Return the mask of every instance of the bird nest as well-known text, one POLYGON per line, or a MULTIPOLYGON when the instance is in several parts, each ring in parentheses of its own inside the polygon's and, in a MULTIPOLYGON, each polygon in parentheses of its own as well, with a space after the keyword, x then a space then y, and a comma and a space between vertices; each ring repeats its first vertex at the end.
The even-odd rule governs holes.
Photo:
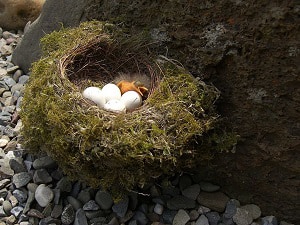
POLYGON ((25 146, 35 153, 45 152, 56 160, 65 173, 72 178, 82 180, 93 186, 100 186, 117 190, 129 190, 138 184, 143 184, 151 179, 164 174, 171 174, 196 165, 200 162, 206 162, 219 148, 220 140, 225 140, 224 135, 216 135, 210 131, 217 120, 217 115, 214 109, 214 103, 220 93, 215 88, 195 79, 192 75, 176 63, 164 57, 155 57, 149 53, 149 46, 141 37, 129 37, 112 26, 97 22, 88 22, 75 29, 64 29, 46 36, 42 41, 44 57, 33 65, 30 79, 25 91, 21 113, 23 124, 22 134, 25 146), (117 114, 103 110, 82 96, 83 89, 89 86, 96 86, 101 87, 105 84, 114 81, 119 74, 142 74, 150 79, 149 93, 142 106, 133 112, 117 114))

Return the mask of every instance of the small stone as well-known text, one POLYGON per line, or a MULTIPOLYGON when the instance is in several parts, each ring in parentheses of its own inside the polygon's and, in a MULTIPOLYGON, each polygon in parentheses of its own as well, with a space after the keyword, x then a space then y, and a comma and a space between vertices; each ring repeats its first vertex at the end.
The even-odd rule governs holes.
POLYGON ((45 186, 45 184, 40 184, 37 188, 35 192, 35 198, 38 203, 41 207, 45 207, 53 200, 54 196, 54 194, 50 187, 45 186))
POLYGON ((209 222, 206 216, 205 215, 201 215, 197 220, 195 225, 209 225, 209 222))
POLYGON ((20 76, 18 82, 18 83, 23 84, 27 83, 27 82, 29 78, 29 76, 27 75, 22 75, 24 76, 20 76))
POLYGON ((125 223, 129 221, 134 215, 133 211, 129 210, 128 210, 125 216, 121 218, 120 219, 120 223, 124 224, 125 223))
POLYGON ((17 220, 15 216, 13 215, 11 215, 11 216, 3 218, 3 220, 8 224, 6 225, 10 225, 15 224, 15 223, 17 220))
POLYGON ((28 192, 28 196, 23 212, 26 213, 30 210, 31 203, 35 200, 35 192, 32 192, 30 189, 28 192))
POLYGON ((150 222, 154 223, 152 222, 159 222, 160 220, 160 216, 158 214, 154 213, 147 213, 147 217, 150 221, 150 222))
POLYGON ((27 213, 28 216, 36 218, 43 219, 44 217, 44 216, 39 210, 35 209, 30 209, 27 213))
POLYGON ((129 198, 127 196, 125 197, 120 201, 112 206, 112 211, 116 213, 118 217, 123 218, 125 216, 128 209, 129 202, 129 198))
POLYGON ((21 77, 23 73, 23 71, 19 69, 16 71, 15 72, 13 75, 13 79, 17 82, 18 82, 20 76, 21 77))
POLYGON ((240 207, 243 209, 247 211, 252 218, 254 220, 260 217, 261 215, 261 211, 259 207, 257 205, 253 204, 247 204, 247 205, 240 207))
POLYGON ((61 223, 62 222, 58 219, 56 219, 51 217, 48 217, 44 218, 40 220, 39 225, 60 225, 61 223))
POLYGON ((55 218, 59 218, 61 216, 63 209, 62 205, 55 205, 51 213, 51 217, 55 218))
POLYGON ((61 216, 61 221, 62 223, 67 225, 72 224, 75 218, 75 212, 71 204, 68 204, 64 209, 61 216))
POLYGON ((74 225, 88 225, 87 219, 85 213, 82 209, 78 209, 76 212, 74 223, 74 225))
POLYGON ((86 216, 89 220, 100 217, 105 216, 105 213, 101 210, 97 210, 99 211, 86 211, 85 214, 86 216))
POLYGON ((24 222, 20 222, 20 225, 33 225, 31 223, 27 221, 22 221, 24 222))
POLYGON ((82 207, 82 203, 77 199, 72 196, 68 196, 67 199, 67 201, 71 204, 75 211, 76 211, 80 208, 82 207))
POLYGON ((90 201, 83 205, 83 210, 86 211, 96 211, 100 209, 99 205, 97 205, 97 204, 94 200, 90 200, 90 201))
POLYGON ((33 167, 36 169, 43 169, 41 168, 48 169, 53 169, 57 167, 57 165, 55 161, 50 157, 48 156, 44 156, 46 157, 42 157, 37 159, 33 162, 33 167))
POLYGON ((9 201, 5 200, 2 204, 4 212, 5 212, 5 214, 9 216, 10 214, 11 216, 11 211, 13 207, 12 206, 12 205, 9 201))
POLYGON ((73 196, 75 198, 77 198, 79 193, 81 189, 81 183, 82 182, 78 181, 73 184, 71 194, 70 192, 71 196, 73 196))
POLYGON ((210 225, 217 225, 220 220, 220 215, 216 212, 209 212, 204 216, 206 216, 208 220, 210 225))
POLYGON ((220 186, 207 182, 200 182, 200 187, 202 191, 209 192, 215 192, 219 190, 220 188, 220 186))
POLYGON ((5 212, 2 205, 0 205, 0 217, 4 217, 8 216, 5 212))
POLYGON ((147 217, 144 213, 140 211, 136 211, 133 217, 133 219, 137 221, 139 225, 146 225, 148 222, 149 221, 147 217))
POLYGON ((39 184, 47 184, 52 182, 52 178, 49 174, 46 169, 39 169, 35 171, 33 178, 34 183, 39 184))
POLYGON ((237 208, 236 214, 233 217, 233 221, 238 225, 247 225, 251 224, 253 220, 251 215, 246 210, 242 208, 237 208))
POLYGON ((197 200, 199 204, 207 207, 211 209, 212 210, 219 212, 223 212, 225 209, 226 205, 229 200, 228 196, 221 192, 212 192, 214 193, 201 192, 198 197, 197 200))
POLYGON ((51 215, 53 204, 49 203, 43 210, 42 212, 45 217, 50 217, 51 215))
POLYGON ((182 191, 188 187, 192 185, 192 180, 190 176, 186 174, 182 175, 179 179, 179 187, 181 191, 182 191))
POLYGON ((225 211, 223 215, 224 218, 229 219, 233 218, 233 217, 236 213, 237 209, 240 205, 240 204, 237 200, 233 199, 231 199, 227 202, 226 206, 225 211))
POLYGON ((13 78, 9 77, 5 77, 7 78, 4 78, 4 82, 6 83, 9 88, 10 88, 16 84, 16 83, 13 78))
POLYGON ((13 196, 15 196, 18 201, 18 202, 22 203, 26 202, 28 195, 26 190, 26 192, 18 189, 17 189, 13 191, 13 196))
POLYGON ((261 219, 262 225, 278 225, 278 223, 276 217, 272 216, 268 216, 264 217, 261 219))
POLYGON ((9 196, 9 200, 12 205, 12 207, 14 207, 18 205, 19 203, 19 202, 15 196, 14 195, 10 195, 12 196, 9 196))
POLYGON ((194 221, 197 220, 200 214, 197 210, 192 210, 189 214, 190 217, 190 221, 194 221))
POLYGON ((2 139, 1 137, 0 142, 0 148, 4 148, 8 143, 10 141, 6 139, 2 139))
POLYGON ((27 170, 23 160, 21 157, 17 157, 9 160, 9 164, 12 170, 14 170, 15 173, 27 172, 27 170))
POLYGON ((31 179, 31 177, 29 173, 27 172, 20 172, 22 173, 18 173, 13 176, 13 182, 17 189, 18 188, 22 187, 28 184, 31 179))
POLYGON ((118 219, 115 217, 113 217, 108 224, 109 225, 119 225, 118 219))
POLYGON ((190 219, 189 215, 188 214, 185 210, 181 209, 180 209, 175 216, 172 224, 175 225, 185 225, 190 219))
POLYGON ((170 210, 166 209, 168 210, 164 210, 162 217, 165 224, 172 224, 175 216, 177 213, 178 212, 174 210, 170 210))
POLYGON ((113 204, 113 200, 110 194, 106 192, 102 191, 99 190, 96 194, 95 199, 95 200, 100 207, 102 209, 107 210, 111 208, 113 204))
POLYGON ((68 178, 67 177, 63 177, 63 178, 59 180, 56 186, 56 189, 60 189, 62 193, 63 192, 69 192, 67 193, 71 192, 72 188, 72 184, 68 178))
POLYGON ((0 180, 0 189, 1 189, 5 187, 9 184, 11 183, 10 179, 2 179, 4 180, 0 180))
POLYGON ((19 206, 12 208, 12 210, 10 211, 12 215, 13 215, 18 218, 21 214, 23 210, 23 207, 19 206))
POLYGON ((77 199, 83 203, 84 204, 88 202, 90 199, 91 201, 91 196, 89 191, 87 190, 83 190, 79 192, 77 199))
POLYGON ((172 210, 187 209, 195 208, 196 204, 197 203, 193 200, 184 196, 178 195, 167 201, 167 207, 172 210))
MULTIPOLYGON (((14 67, 7 68, 7 73, 10 74, 15 73, 19 68, 19 66, 12 66, 14 67)), ((16 81, 14 80, 13 80, 14 82, 16 81)), ((13 78, 12 77, 12 79, 13 79, 13 78)))
POLYGON ((8 193, 7 189, 3 188, 5 189, 1 189, 0 192, 0 198, 7 198, 5 197, 9 194, 8 193))
POLYGON ((182 191, 183 196, 184 196, 191 199, 196 200, 198 196, 200 193, 200 186, 199 184, 196 184, 192 185, 188 187, 182 191))
POLYGON ((164 206, 160 204, 157 203, 154 208, 154 212, 159 215, 162 215, 163 214, 164 206))

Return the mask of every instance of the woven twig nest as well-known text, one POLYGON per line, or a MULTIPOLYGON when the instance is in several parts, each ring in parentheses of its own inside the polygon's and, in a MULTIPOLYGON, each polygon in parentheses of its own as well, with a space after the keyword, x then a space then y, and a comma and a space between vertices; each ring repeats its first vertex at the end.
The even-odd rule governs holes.
POLYGON ((66 173, 74 178, 82 180, 93 186, 114 187, 121 187, 128 190, 137 184, 142 184, 149 179, 165 174, 170 174, 195 165, 210 158, 212 154, 210 146, 212 138, 206 134, 212 127, 217 118, 213 105, 219 93, 215 88, 197 80, 181 67, 165 58, 159 60, 149 53, 146 43, 137 38, 127 37, 118 31, 113 31, 99 22, 83 23, 79 28, 62 30, 51 34, 43 39, 44 57, 33 65, 29 83, 26 88, 22 109, 23 131, 24 144, 33 152, 44 151, 55 159, 66 173), (139 73, 149 77, 151 85, 149 96, 144 101, 142 106, 133 112, 117 114, 103 110, 82 96, 82 90, 89 86, 101 86, 112 81, 121 73, 139 73))

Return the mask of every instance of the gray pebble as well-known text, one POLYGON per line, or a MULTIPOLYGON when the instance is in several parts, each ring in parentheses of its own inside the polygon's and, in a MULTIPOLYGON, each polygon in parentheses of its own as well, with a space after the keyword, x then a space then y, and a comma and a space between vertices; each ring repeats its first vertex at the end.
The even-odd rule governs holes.
POLYGON ((173 220, 174 218, 177 213, 178 212, 174 210, 170 210, 166 209, 166 211, 165 209, 162 215, 163 220, 165 224, 172 224, 173 222, 173 220))
POLYGON ((82 182, 78 181, 73 184, 71 194, 70 192, 71 196, 73 196, 75 198, 77 198, 79 193, 81 189, 81 183, 82 182))
POLYGON ((100 217, 105 216, 105 214, 102 210, 98 210, 96 211, 86 211, 85 214, 86 216, 89 220, 100 217))
POLYGON ((180 195, 180 192, 179 188, 171 186, 166 186, 168 187, 163 187, 162 190, 163 195, 169 195, 173 197, 179 195, 180 195))
POLYGON ((185 225, 190 219, 189 215, 188 214, 185 210, 181 209, 180 209, 175 216, 172 224, 175 225, 185 225))
POLYGON ((100 209, 99 205, 93 200, 90 200, 90 201, 84 204, 83 206, 83 210, 86 211, 96 211, 100 209))
POLYGON ((195 208, 196 204, 196 202, 195 201, 184 196, 178 195, 167 201, 167 207, 172 210, 186 209, 190 209, 195 208))
POLYGON ((109 221, 108 225, 119 225, 118 219, 115 217, 114 217, 109 221))
POLYGON ((156 214, 161 215, 163 214, 164 206, 160 204, 157 203, 154 208, 154 210, 153 210, 156 214))
POLYGON ((253 220, 251 215, 246 210, 242 208, 237 208, 236 214, 233 217, 233 221, 238 225, 247 225, 251 224, 253 220))
POLYGON ((58 219, 56 219, 51 217, 48 217, 44 218, 40 220, 39 225, 60 225, 61 223, 62 222, 58 219))
POLYGON ((11 183, 10 179, 2 179, 4 180, 0 180, 0 189, 1 189, 5 187, 9 184, 11 183))
POLYGON ((206 216, 205 215, 201 215, 197 220, 195 224, 196 225, 209 225, 209 222, 206 216))
POLYGON ((67 193, 71 192, 72 188, 72 184, 68 178, 66 177, 64 177, 58 181, 56 187, 56 189, 60 189, 61 192, 69 192, 67 193))
POLYGON ((5 212, 5 214, 9 216, 10 214, 11 216, 11 212, 12 208, 13 208, 11 203, 7 200, 5 200, 2 204, 4 212, 5 212))
POLYGON ((192 185, 186 188, 182 191, 182 195, 186 197, 191 199, 196 200, 198 196, 200 193, 200 186, 199 184, 196 184, 192 185))
POLYGON ((30 209, 27 213, 28 216, 31 217, 42 219, 44 218, 44 216, 39 210, 35 209, 30 209))
POLYGON ((28 197, 27 191, 24 191, 22 190, 17 189, 13 191, 13 196, 15 196, 18 201, 18 202, 22 203, 26 202, 26 201, 28 197))
POLYGON ((28 184, 31 179, 31 177, 29 173, 27 172, 20 172, 22 173, 18 173, 13 176, 13 183, 15 184, 16 188, 19 188, 24 186, 28 184))
POLYGON ((201 191, 202 190, 206 192, 214 192, 219 190, 220 188, 220 186, 207 182, 200 182, 201 191))
POLYGON ((61 216, 63 209, 62 205, 58 204, 60 205, 54 205, 53 209, 51 213, 51 217, 55 218, 59 218, 61 216))
POLYGON ((261 215, 261 211, 259 207, 257 205, 253 204, 248 204, 241 207, 241 208, 247 211, 252 218, 254 220, 260 217, 261 215))
POLYGON ((197 210, 191 210, 189 214, 191 222, 192 221, 193 221, 197 220, 200 214, 197 210))
POLYGON ((44 156, 46 157, 42 157, 37 159, 33 162, 33 167, 36 169, 43 169, 41 168, 48 169, 52 169, 56 168, 57 165, 55 161, 49 156, 44 156))
POLYGON ((23 84, 27 83, 27 82, 29 78, 29 76, 27 75, 23 75, 19 77, 18 83, 23 84))
POLYGON ((210 225, 217 225, 220 220, 220 215, 216 212, 209 212, 204 215, 206 216, 208 220, 210 225))
POLYGON ((34 183, 39 184, 47 184, 52 182, 52 178, 49 174, 46 169, 39 169, 34 172, 34 174, 33 179, 34 183))
POLYGON ((211 209, 212 210, 219 212, 223 212, 225 210, 226 206, 226 205, 229 200, 228 196, 221 192, 208 193, 206 192, 200 192, 199 196, 198 196, 197 200, 199 204, 207 207, 211 209))
POLYGON ((95 200, 100 207, 102 209, 107 210, 111 208, 113 204, 113 200, 110 194, 104 191, 99 190, 96 194, 95 199, 95 200))
POLYGON ((85 213, 82 209, 78 209, 76 212, 74 223, 74 225, 88 225, 88 223, 85 213))
POLYGON ((233 218, 233 217, 236 213, 237 209, 240 205, 240 204, 237 200, 233 199, 231 199, 227 202, 226 206, 225 211, 223 215, 223 217, 229 219, 233 218))
POLYGON ((23 210, 23 207, 19 206, 12 208, 10 212, 11 212, 11 214, 18 218, 21 214, 23 210))
POLYGON ((1 204, 0 206, 0 217, 4 217, 9 216, 5 213, 4 208, 1 204))
POLYGON ((68 204, 63 210, 61 217, 61 221, 62 223, 67 225, 72 224, 75 218, 75 212, 71 204, 68 204))
POLYGON ((30 209, 30 207, 32 203, 35 199, 35 190, 34 192, 30 190, 28 192, 28 196, 24 209, 24 211, 22 212, 27 213, 30 209))
POLYGON ((54 194, 52 190, 44 184, 40 184, 37 188, 35 192, 35 198, 38 203, 41 207, 45 207, 53 200, 54 196, 54 194))
POLYGON ((16 84, 16 83, 13 78, 9 77, 6 77, 3 79, 5 83, 6 83, 9 88, 10 88, 16 84))
POLYGON ((120 201, 113 205, 112 208, 113 212, 115 212, 116 213, 118 217, 123 218, 125 216, 128 209, 129 202, 129 198, 127 196, 125 197, 120 201))
POLYGON ((26 172, 27 172, 27 169, 22 158, 18 157, 14 158, 13 158, 9 160, 9 164, 12 170, 14 170, 15 173, 26 172))
POLYGON ((27 221, 22 221, 24 222, 20 222, 20 225, 31 225, 33 224, 27 221))
POLYGON ((76 211, 80 208, 82 207, 82 203, 77 199, 72 196, 68 196, 67 199, 67 201, 71 204, 75 211, 76 211))
POLYGON ((268 216, 264 217, 261 219, 262 225, 278 225, 278 223, 276 217, 272 216, 268 216))
POLYGON ((17 82, 18 82, 20 76, 21 77, 23 73, 23 71, 19 69, 16 71, 15 72, 13 75, 13 79, 17 82))
POLYGON ((90 192, 86 189, 81 191, 80 192, 77 197, 78 201, 79 200, 84 204, 88 202, 90 199, 91 201, 91 196, 90 192))

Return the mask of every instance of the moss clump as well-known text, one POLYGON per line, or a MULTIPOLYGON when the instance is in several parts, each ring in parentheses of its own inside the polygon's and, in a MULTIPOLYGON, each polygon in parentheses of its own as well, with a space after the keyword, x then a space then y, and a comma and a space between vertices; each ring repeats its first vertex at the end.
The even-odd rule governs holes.
POLYGON ((61 167, 70 177, 84 181, 93 186, 112 187, 116 190, 128 190, 139 184, 143 184, 152 178, 165 174, 171 174, 193 166, 201 162, 207 162, 216 151, 211 146, 213 139, 219 140, 227 135, 218 135, 213 129, 218 117, 214 109, 214 103, 219 93, 215 88, 197 80, 181 67, 167 60, 158 62, 149 52, 147 46, 143 40, 139 38, 128 37, 110 26, 99 22, 88 22, 75 29, 64 29, 46 36, 42 41, 44 52, 44 57, 33 65, 29 82, 26 88, 21 114, 24 127, 22 131, 24 143, 31 151, 36 153, 44 151, 55 159, 61 167), (141 108, 131 113, 121 114, 115 114, 100 109, 84 98, 81 93, 83 89, 91 85, 101 86, 105 83, 109 82, 119 73, 143 73, 151 78, 151 87, 150 94, 141 108))

